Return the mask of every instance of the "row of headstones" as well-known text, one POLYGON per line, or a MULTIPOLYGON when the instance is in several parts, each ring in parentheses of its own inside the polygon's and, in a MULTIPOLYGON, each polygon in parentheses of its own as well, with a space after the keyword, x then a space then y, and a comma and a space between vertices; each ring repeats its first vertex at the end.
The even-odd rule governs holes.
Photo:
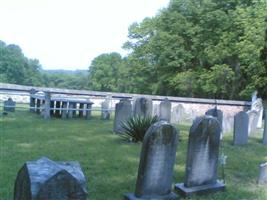
MULTIPOLYGON (((37 114, 41 114, 47 119, 53 116, 60 118, 58 117, 60 117, 64 119, 77 117, 81 118, 86 117, 84 118, 89 119, 91 118, 92 102, 86 102, 82 103, 70 101, 66 100, 67 101, 62 101, 51 100, 51 94, 46 92, 45 94, 45 98, 44 99, 40 99, 33 96, 30 97, 30 111, 32 112, 36 112, 37 114)), ((111 100, 107 99, 101 103, 101 119, 105 119, 106 120, 110 119, 111 113, 110 105, 110 101, 111 100)))
MULTIPOLYGON (((221 128, 219 121, 214 117, 207 115, 195 119, 190 129, 188 145, 186 166, 184 183, 179 183, 175 184, 174 193, 172 189, 173 171, 178 143, 179 130, 167 122, 161 121, 154 124, 149 128, 144 138, 141 152, 137 179, 134 193, 128 193, 124 195, 124 199, 129 200, 136 200, 155 199, 164 200, 177 199, 177 193, 183 196, 190 196, 194 194, 202 194, 225 190, 225 184, 218 180, 217 170, 218 166, 221 128)), ((86 181, 85 177, 78 162, 54 162, 46 158, 43 158, 33 162, 27 162, 18 173, 15 185, 14 200, 54 200, 58 199, 67 200, 74 199, 79 200, 83 200, 87 199, 86 181)), ((262 164, 260 174, 259 183, 267 183, 267 164, 262 164)))

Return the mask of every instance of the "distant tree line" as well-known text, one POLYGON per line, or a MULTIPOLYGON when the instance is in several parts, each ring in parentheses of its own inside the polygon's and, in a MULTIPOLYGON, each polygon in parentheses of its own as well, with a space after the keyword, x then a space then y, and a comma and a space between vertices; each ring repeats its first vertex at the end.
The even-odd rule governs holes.
POLYGON ((154 17, 145 19, 140 23, 134 23, 129 28, 128 40, 123 47, 129 51, 129 55, 123 58, 117 53, 103 54, 95 58, 89 68, 89 88, 97 90, 144 93, 151 94, 230 99, 248 99, 253 91, 257 90, 262 97, 267 98, 267 1, 263 0, 252 1, 248 0, 171 0, 168 7, 162 10, 154 17))
POLYGON ((249 99, 252 92, 256 89, 262 98, 267 98, 267 0, 261 0, 171 0, 167 8, 163 9, 154 17, 146 18, 141 23, 133 23, 129 28, 128 39, 122 47, 130 52, 124 57, 115 52, 101 54, 94 59, 89 67, 89 73, 67 74, 45 72, 38 61, 29 59, 24 56, 20 48, 16 45, 8 45, 0 41, 0 82, 5 82, 18 84, 78 89, 86 89, 104 91, 122 92, 165 95, 212 98, 235 99, 249 99))

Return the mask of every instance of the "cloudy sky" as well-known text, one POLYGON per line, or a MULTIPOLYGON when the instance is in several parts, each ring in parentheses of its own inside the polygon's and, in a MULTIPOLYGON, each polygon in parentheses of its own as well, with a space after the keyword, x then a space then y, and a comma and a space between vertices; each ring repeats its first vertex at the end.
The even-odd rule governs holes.
POLYGON ((121 48, 122 44, 127 40, 128 26, 134 22, 139 22, 146 17, 153 16, 162 8, 168 6, 169 0, 0 0, 0 39, 8 44, 14 43, 20 46, 27 57, 32 58, 37 58, 40 62, 44 69, 87 69, 92 59, 101 54, 115 51, 125 55, 125 52, 121 48))

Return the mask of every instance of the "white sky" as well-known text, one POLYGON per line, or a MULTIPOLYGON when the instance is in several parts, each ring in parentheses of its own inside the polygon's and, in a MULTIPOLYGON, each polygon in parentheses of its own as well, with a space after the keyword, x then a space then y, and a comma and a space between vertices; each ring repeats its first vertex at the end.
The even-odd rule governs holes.
POLYGON ((38 59, 44 69, 87 69, 94 58, 103 53, 118 52, 124 55, 125 53, 121 48, 122 44, 127 41, 128 27, 134 22, 140 22, 146 17, 154 16, 160 9, 168 5, 169 0, 0 0, 0 39, 8 44, 16 44, 21 47, 26 57, 38 59))

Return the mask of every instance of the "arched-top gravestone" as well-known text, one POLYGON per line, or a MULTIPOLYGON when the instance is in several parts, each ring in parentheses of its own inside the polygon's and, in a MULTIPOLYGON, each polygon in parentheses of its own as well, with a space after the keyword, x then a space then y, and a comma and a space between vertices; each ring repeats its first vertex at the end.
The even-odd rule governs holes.
POLYGON ((105 120, 109 120, 110 118, 111 113, 110 110, 110 103, 111 105, 110 99, 105 99, 101 104, 101 119, 105 120))
POLYGON ((225 186, 217 180, 217 172, 219 151, 220 137, 221 128, 219 123, 217 119, 211 116, 203 116, 196 119, 190 129, 188 145, 185 182, 174 185, 177 192, 184 196, 190 196, 193 194, 208 193, 220 190, 224 190, 225 186))
POLYGON ((234 118, 234 127, 233 144, 236 145, 242 145, 247 144, 248 138, 248 126, 249 118, 247 113, 243 111, 242 111, 238 113, 237 113, 234 118))
POLYGON ((86 181, 85 177, 78 162, 73 161, 71 162, 56 162, 52 161, 47 158, 42 158, 38 160, 26 162, 23 166, 19 171, 16 179, 14 191, 14 200, 79 200, 86 200, 87 196, 86 181))
POLYGON ((152 100, 148 98, 143 97, 139 97, 135 99, 133 112, 134 116, 138 116, 143 117, 152 116, 152 100))
POLYGON ((130 100, 126 99, 121 99, 120 102, 115 105, 115 113, 114 122, 113 131, 116 133, 121 133, 123 131, 122 124, 124 122, 128 120, 132 115, 132 105, 130 100))
POLYGON ((4 101, 4 111, 10 112, 14 112, 15 111, 16 103, 17 102, 13 101, 13 99, 9 97, 8 100, 4 101))
POLYGON ((159 116, 160 120, 161 120, 165 121, 170 122, 171 118, 171 103, 169 99, 167 98, 166 98, 160 103, 159 108, 160 106, 160 114, 159 116))
POLYGON ((206 111, 205 115, 209 115, 215 117, 218 121, 220 125, 221 129, 221 133, 223 130, 222 131, 223 125, 223 112, 216 107, 211 109, 210 109, 207 111, 206 111))
POLYGON ((173 169, 176 155, 176 151, 178 140, 178 131, 170 124, 164 121, 160 121, 151 126, 146 133, 143 142, 136 185, 135 193, 129 193, 124 196, 124 199, 129 200, 143 200, 148 199, 167 200, 171 200, 176 199, 176 195, 171 192, 172 181, 173 175, 173 169))

